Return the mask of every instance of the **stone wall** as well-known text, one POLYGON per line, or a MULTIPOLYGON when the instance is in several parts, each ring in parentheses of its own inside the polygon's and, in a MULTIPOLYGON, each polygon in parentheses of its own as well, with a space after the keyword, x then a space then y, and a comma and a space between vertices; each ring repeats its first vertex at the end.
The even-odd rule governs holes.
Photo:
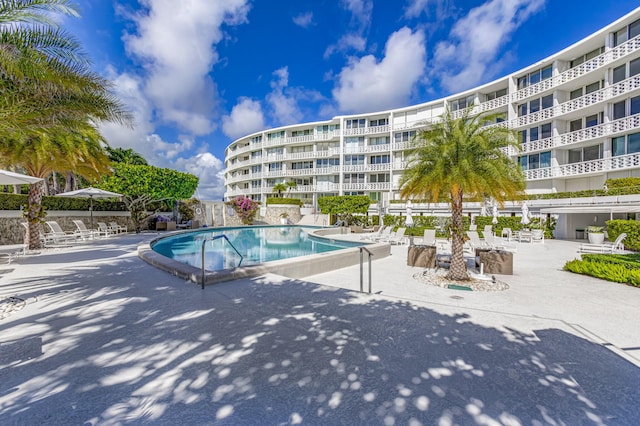
MULTIPOLYGON (((302 217, 299 207, 294 205, 269 205, 266 209, 261 208, 256 217, 255 222, 259 222, 270 225, 277 225, 281 224, 281 213, 288 213, 288 224, 295 224, 300 221, 302 217), (260 216, 261 211, 264 215, 260 216)), ((224 226, 245 226, 235 211, 231 208, 225 206, 223 213, 224 219, 224 226)))
MULTIPOLYGON (((0 245, 9 244, 19 244, 24 242, 25 229, 21 222, 26 222, 26 219, 22 217, 20 211, 6 210, 0 210, 0 245)), ((67 211, 49 211, 44 221, 56 221, 64 231, 74 231, 77 229, 72 220, 83 220, 87 228, 90 228, 90 217, 89 212, 67 211)), ((122 226, 126 226, 130 232, 134 228, 128 212, 101 212, 94 212, 93 223, 94 221, 94 228, 97 228, 97 222, 115 222, 122 226)), ((50 231, 47 225, 43 223, 43 229, 45 233, 50 231)))

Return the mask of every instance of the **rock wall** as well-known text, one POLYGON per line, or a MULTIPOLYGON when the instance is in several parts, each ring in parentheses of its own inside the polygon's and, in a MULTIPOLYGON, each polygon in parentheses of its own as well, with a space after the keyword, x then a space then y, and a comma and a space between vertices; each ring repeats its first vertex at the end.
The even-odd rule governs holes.
MULTIPOLYGON (((21 211, 0 211, 0 245, 7 244, 20 244, 24 242, 25 228, 21 223, 27 220, 21 216, 21 211)), ((90 228, 90 218, 88 212, 84 213, 68 211, 63 212, 53 211, 49 211, 44 221, 56 221, 64 231, 74 231, 77 229, 72 220, 83 220, 87 228, 90 228)), ((122 226, 126 226, 130 232, 133 228, 133 225, 130 219, 128 212, 94 212, 94 228, 97 228, 97 222, 115 222, 122 226)), ((50 231, 47 225, 43 223, 43 229, 45 233, 50 231)))
MULTIPOLYGON (((289 205, 269 205, 266 209, 261 208, 254 222, 271 225, 277 225, 281 224, 281 214, 285 212, 288 216, 288 224, 297 224, 301 219, 302 217, 299 206, 289 205), (264 212, 263 216, 259 215, 264 212)), ((231 208, 225 206, 223 213, 224 221, 224 226, 242 226, 244 225, 235 211, 231 208)))

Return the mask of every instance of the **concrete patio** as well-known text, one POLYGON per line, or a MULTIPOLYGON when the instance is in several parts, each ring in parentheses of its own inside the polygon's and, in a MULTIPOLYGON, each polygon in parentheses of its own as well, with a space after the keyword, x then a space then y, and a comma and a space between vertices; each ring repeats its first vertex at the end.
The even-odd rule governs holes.
POLYGON ((28 304, 0 321, 0 425, 83 424, 443 424, 563 424, 636 425, 640 420, 640 335, 637 324, 640 289, 563 272, 564 261, 576 257, 577 241, 547 241, 543 244, 519 244, 514 261, 514 275, 497 277, 511 286, 504 292, 463 292, 427 285, 412 278, 421 268, 406 267, 406 246, 392 247, 392 256, 373 262, 373 295, 359 294, 359 267, 351 267, 298 280, 272 275, 208 286, 205 290, 152 267, 138 259, 135 247, 152 235, 126 235, 79 246, 49 250, 0 267, 0 297, 19 296, 28 304))

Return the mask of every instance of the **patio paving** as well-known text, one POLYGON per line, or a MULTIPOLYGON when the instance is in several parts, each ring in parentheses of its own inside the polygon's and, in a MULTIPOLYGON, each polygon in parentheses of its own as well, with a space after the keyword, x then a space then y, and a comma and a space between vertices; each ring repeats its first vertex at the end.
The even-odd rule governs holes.
POLYGON ((128 235, 84 245, 47 251, 0 267, 0 298, 16 295, 27 302, 25 307, 0 320, 0 425, 84 424, 478 424, 567 424, 636 425, 640 419, 640 333, 636 332, 640 290, 560 271, 566 259, 576 257, 577 242, 547 240, 544 245, 518 244, 513 276, 499 276, 512 287, 504 292, 464 292, 429 286, 412 278, 419 268, 406 267, 406 246, 393 247, 392 256, 373 262, 373 296, 352 291, 360 285, 358 266, 297 280, 271 275, 200 288, 154 268, 137 258, 136 245, 151 236, 128 235))

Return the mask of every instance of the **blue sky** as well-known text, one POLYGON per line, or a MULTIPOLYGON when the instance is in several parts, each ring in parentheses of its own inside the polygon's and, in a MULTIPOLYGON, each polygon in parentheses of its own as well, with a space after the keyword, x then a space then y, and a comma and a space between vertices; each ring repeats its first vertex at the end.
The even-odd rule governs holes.
POLYGON ((197 196, 203 199, 222 199, 224 148, 236 138, 270 127, 329 119, 336 115, 375 111, 422 103, 482 84, 529 65, 568 46, 637 8, 637 0, 477 0, 131 0, 77 0, 82 17, 67 19, 62 25, 80 39, 98 71, 114 82, 116 92, 135 114, 136 125, 133 130, 107 124, 100 129, 113 147, 132 148, 146 157, 152 164, 197 174, 201 182, 197 196))

